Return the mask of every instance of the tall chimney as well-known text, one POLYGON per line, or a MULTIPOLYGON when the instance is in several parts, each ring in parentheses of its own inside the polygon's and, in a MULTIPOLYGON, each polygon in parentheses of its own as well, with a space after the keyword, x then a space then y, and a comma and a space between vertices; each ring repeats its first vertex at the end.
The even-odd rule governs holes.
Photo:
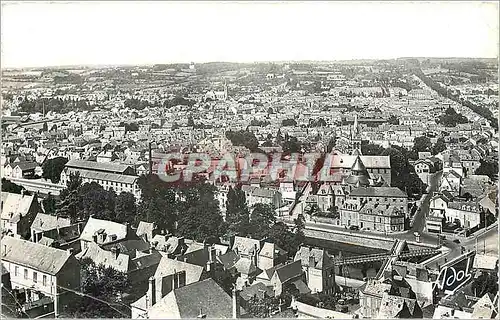
POLYGON ((238 293, 236 290, 236 288, 233 288, 232 293, 232 311, 233 319, 241 318, 240 317, 240 308, 239 304, 238 293))
POLYGON ((258 247, 256 243, 254 246, 254 251, 253 255, 255 267, 256 266, 258 265, 258 247))
MULTIPOLYGON (((156 290, 155 286, 156 286, 154 277, 150 277, 149 280, 149 286, 147 294, 148 296, 148 300, 151 304, 152 307, 156 302, 156 290)), ((146 306, 149 307, 151 306, 146 306)))

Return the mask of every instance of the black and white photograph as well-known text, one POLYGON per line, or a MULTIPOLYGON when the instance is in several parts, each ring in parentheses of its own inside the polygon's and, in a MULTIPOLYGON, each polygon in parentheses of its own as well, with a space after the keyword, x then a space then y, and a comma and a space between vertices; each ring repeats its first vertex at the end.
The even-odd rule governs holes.
POLYGON ((499 130, 499 1, 5 1, 1 0, 1 241, 1 318, 31 318, 213 319, 228 318, 370 319, 499 319, 499 233, 498 226, 499 130))

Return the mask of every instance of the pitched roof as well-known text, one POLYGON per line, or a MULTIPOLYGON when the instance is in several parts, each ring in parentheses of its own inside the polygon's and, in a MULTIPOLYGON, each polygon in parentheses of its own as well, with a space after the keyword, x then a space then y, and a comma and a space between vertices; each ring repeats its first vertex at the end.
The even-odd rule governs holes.
POLYGON ((13 217, 17 215, 23 216, 27 215, 30 208, 35 198, 35 195, 24 195, 5 192, 2 192, 2 206, 1 219, 11 219, 11 213, 13 217))
POLYGON ((155 228, 154 227, 154 223, 149 223, 144 221, 140 221, 137 228, 136 232, 137 236, 141 237, 145 235, 147 241, 151 241, 153 237, 153 232, 155 228))
POLYGON ((235 236, 234 242, 232 248, 233 251, 237 252, 238 255, 251 255, 254 251, 256 246, 257 248, 257 252, 260 248, 260 241, 255 239, 245 237, 235 236))
POLYGON ((78 160, 72 159, 74 160, 70 160, 66 163, 66 167, 69 168, 81 169, 95 171, 99 171, 113 173, 123 173, 131 167, 117 163, 101 163, 93 161, 83 160, 78 160))
MULTIPOLYGON (((164 297, 148 310, 148 315, 150 319, 169 318, 173 319, 188 318, 195 319, 202 313, 208 318, 233 318, 232 305, 232 297, 227 294, 213 279, 210 278, 205 280, 188 285, 174 290, 164 297)), ((240 307, 240 313, 244 315, 245 311, 240 307)))
POLYGON ((32 268, 41 272, 47 273, 52 275, 56 275, 66 263, 71 256, 69 252, 28 241, 14 238, 8 236, 4 236, 1 241, 2 249, 2 260, 8 261, 13 263, 32 268))
POLYGON ((121 272, 128 273, 130 267, 129 263, 130 259, 129 255, 122 253, 118 253, 110 251, 105 250, 95 243, 91 242, 88 246, 75 256, 79 260, 86 258, 90 258, 97 266, 101 264, 107 267, 111 267, 121 272))
POLYGON ((60 217, 41 213, 38 213, 33 222, 31 228, 37 231, 44 231, 70 226, 71 224, 70 219, 60 217))
POLYGON ((201 278, 204 268, 200 266, 177 260, 168 258, 163 256, 160 261, 154 275, 156 279, 179 272, 184 271, 186 272, 186 284, 190 284, 199 281, 201 278))
POLYGON ((360 188, 355 188, 351 191, 350 196, 373 197, 390 197, 407 198, 407 195, 397 187, 358 187, 360 188))
POLYGON ((68 168, 68 172, 70 173, 74 172, 78 172, 82 178, 86 178, 96 180, 102 180, 115 182, 129 184, 133 184, 138 178, 137 176, 105 172, 102 172, 82 169, 68 168))
POLYGON ((105 243, 111 242, 111 238, 110 235, 116 235, 117 237, 116 241, 125 239, 127 235, 127 226, 123 224, 118 223, 106 220, 97 219, 90 217, 87 222, 81 234, 80 239, 88 241, 93 241, 94 234, 101 229, 105 231, 107 235, 105 243))
MULTIPOLYGON (((388 169, 391 168, 390 161, 390 156, 373 156, 369 155, 363 156, 361 154, 360 159, 366 168, 384 168, 388 169)), ((334 154, 331 158, 331 162, 330 167, 337 168, 342 168, 351 169, 355 161, 357 156, 351 155, 338 154, 334 154)), ((325 160, 325 164, 327 164, 329 160, 325 160)))
POLYGON ((310 266, 319 269, 325 269, 333 266, 333 261, 325 250, 317 248, 310 248, 303 245, 297 252, 294 258, 295 262, 296 261, 300 260, 303 266, 310 266), (311 261, 313 264, 312 266, 310 265, 311 261))
POLYGON ((301 261, 294 261, 294 262, 282 266, 282 267, 278 268, 275 270, 275 274, 282 283, 283 283, 299 276, 302 275, 303 271, 302 270, 301 261))
POLYGON ((259 299, 263 299, 266 294, 269 298, 270 297, 274 296, 274 291, 272 287, 273 286, 266 286, 264 283, 260 282, 256 282, 250 286, 246 287, 244 287, 240 293, 240 296, 243 300, 248 301, 254 297, 256 296, 258 300, 259 299))

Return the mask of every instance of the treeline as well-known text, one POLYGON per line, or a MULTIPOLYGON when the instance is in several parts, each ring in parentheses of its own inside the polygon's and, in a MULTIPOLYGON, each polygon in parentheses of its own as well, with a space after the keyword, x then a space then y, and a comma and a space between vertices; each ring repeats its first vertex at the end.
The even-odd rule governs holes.
POLYGON ((498 129, 498 120, 493 114, 489 108, 477 105, 472 102, 460 97, 459 93, 447 92, 446 88, 435 81, 430 77, 426 76, 421 69, 416 69, 415 72, 418 77, 428 86, 440 94, 441 96, 450 98, 450 99, 467 107, 479 115, 483 117, 489 121, 491 126, 496 130, 498 129))
POLYGON ((151 102, 144 100, 134 98, 126 99, 124 102, 124 107, 137 110, 143 110, 146 108, 154 108, 161 107, 170 108, 178 105, 182 105, 192 107, 197 101, 180 96, 175 96, 174 98, 166 100, 162 103, 155 101, 156 102, 151 102))
POLYGON ((253 132, 242 130, 237 131, 233 131, 229 130, 231 131, 226 131, 225 135, 227 139, 229 139, 234 146, 243 146, 247 148, 252 152, 258 152, 259 150, 259 144, 258 140, 254 134, 253 132))
POLYGON ((51 112, 65 113, 76 110, 81 111, 88 111, 92 109, 92 105, 91 107, 87 100, 76 100, 70 99, 64 100, 60 98, 38 98, 34 100, 31 100, 25 97, 18 107, 20 112, 31 113, 39 113, 53 111, 51 112))
POLYGON ((131 223, 135 222, 137 210, 136 205, 136 201, 134 195, 128 192, 123 192, 118 195, 112 189, 106 190, 100 185, 94 182, 84 184, 82 178, 77 174, 71 175, 66 189, 63 189, 60 194, 60 201, 56 203, 54 212, 45 212, 57 216, 68 217, 73 222, 86 220, 91 216, 120 223, 131 223))

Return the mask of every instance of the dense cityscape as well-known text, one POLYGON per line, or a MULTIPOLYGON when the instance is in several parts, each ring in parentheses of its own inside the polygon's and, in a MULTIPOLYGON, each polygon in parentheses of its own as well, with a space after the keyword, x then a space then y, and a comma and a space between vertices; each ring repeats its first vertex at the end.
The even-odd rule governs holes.
POLYGON ((369 318, 498 319, 498 135, 499 99, 498 59, 404 57, 395 59, 364 59, 321 61, 221 62, 161 63, 157 64, 2 68, 1 107, 1 214, 2 318, 116 318, 145 319, 222 318, 369 318))

